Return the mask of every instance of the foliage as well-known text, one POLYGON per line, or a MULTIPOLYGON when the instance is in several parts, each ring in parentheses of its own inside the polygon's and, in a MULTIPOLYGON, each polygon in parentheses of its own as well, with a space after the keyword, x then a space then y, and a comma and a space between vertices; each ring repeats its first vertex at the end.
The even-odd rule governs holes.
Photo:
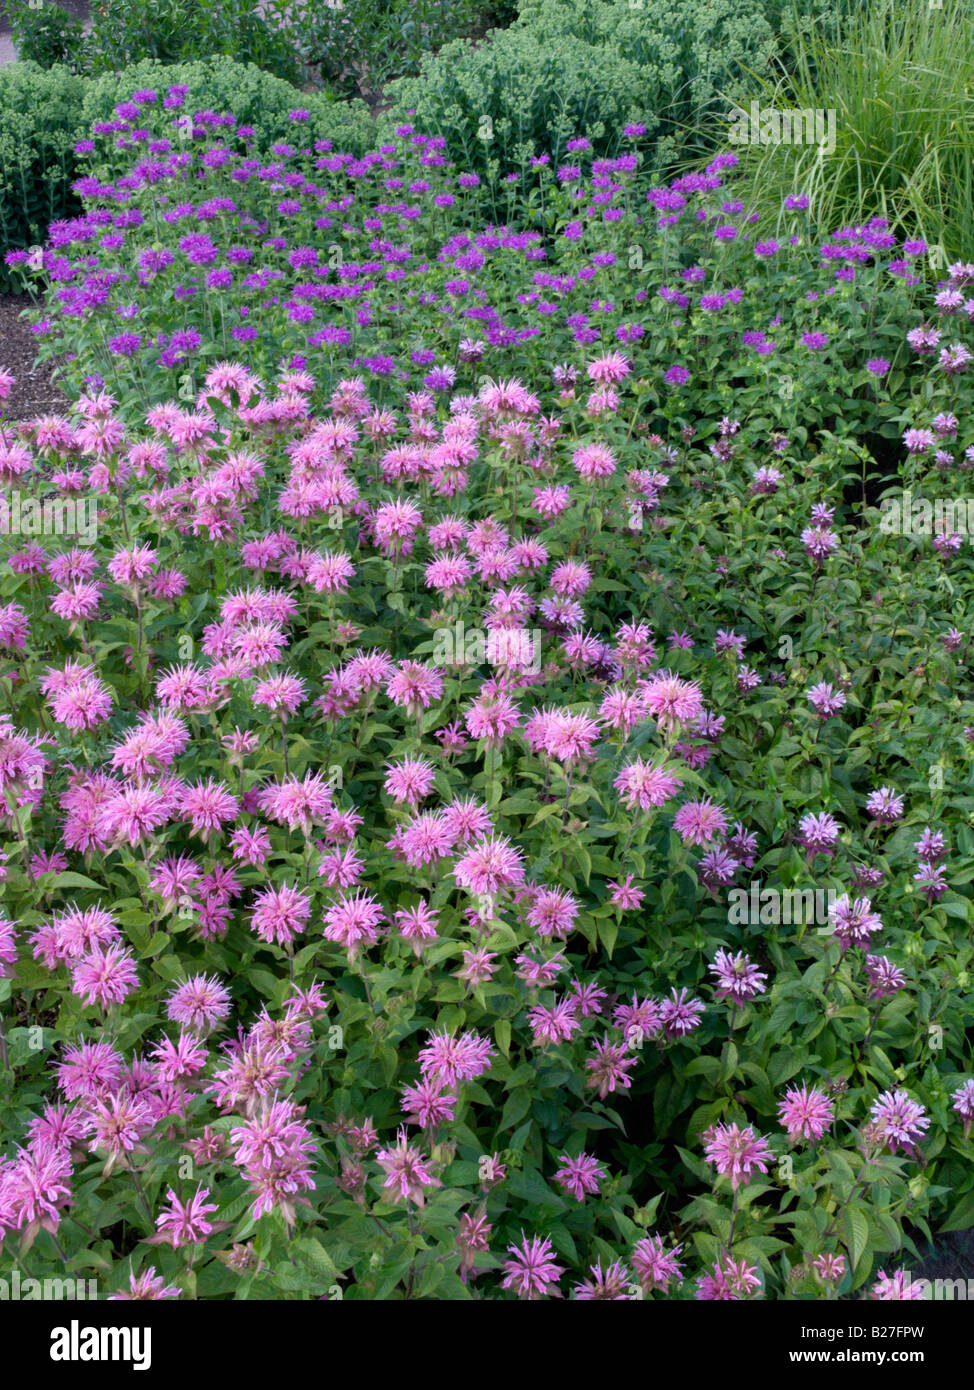
POLYGON ((73 68, 82 46, 83 24, 51 0, 41 0, 40 4, 31 4, 26 0, 5 0, 5 10, 10 23, 12 38, 20 60, 33 62, 46 69, 59 65, 73 68))
POLYGON ((280 20, 287 9, 282 0, 181 0, 141 0, 136 6, 125 0, 96 0, 92 13, 92 29, 85 42, 82 62, 89 73, 116 73, 148 57, 172 64, 221 56, 258 67, 286 81, 299 83, 304 75, 280 20))
POLYGON ((436 51, 447 41, 472 30, 480 12, 475 0, 334 0, 330 3, 307 0, 288 8, 287 19, 289 38, 309 68, 340 90, 377 100, 388 80, 417 73, 423 55, 436 51))
POLYGON ((1 782, 7 801, 0 959, 4 1251, 35 1275, 92 1269, 106 1292, 158 1277, 157 1296, 390 1300, 536 1297, 890 1297, 888 1279, 933 1228, 974 1225, 971 1056, 974 706, 968 698, 974 561, 957 525, 891 524, 964 489, 974 457, 968 265, 951 266, 947 291, 930 287, 924 246, 899 242, 880 221, 811 241, 802 198, 789 198, 781 240, 757 239, 737 194, 733 154, 664 189, 631 145, 612 160, 576 148, 577 175, 538 163, 484 225, 475 175, 409 125, 368 157, 298 142, 262 161, 235 147, 236 120, 164 149, 187 102, 177 83, 93 136, 83 218, 53 228, 40 271, 7 257, 46 297, 34 327, 77 399, 70 420, 19 425, 0 454, 4 491, 26 502, 94 502, 92 544, 26 527, 4 539, 1 782), (521 1241, 549 1242, 553 1271, 524 1275, 521 1241), (178 987, 202 975, 212 1003, 193 1009, 178 987))
POLYGON ((426 59, 420 76, 392 84, 396 118, 413 117, 422 128, 445 136, 451 157, 483 174, 490 168, 524 167, 531 155, 547 152, 561 160, 570 136, 586 135, 600 153, 615 153, 627 122, 642 124, 657 169, 664 169, 678 152, 701 151, 698 129, 717 103, 726 110, 724 95, 750 84, 749 69, 763 70, 775 46, 770 26, 743 0, 668 0, 631 6, 627 0, 584 0, 569 6, 554 0, 533 0, 520 6, 518 19, 510 29, 491 33, 483 44, 455 41, 426 59))
MULTIPOLYGON (((19 249, 41 244, 50 222, 65 218, 82 207, 70 188, 74 170, 73 146, 81 121, 83 83, 61 65, 46 71, 31 62, 0 67, 0 243, 7 249, 19 249)), ((7 290, 12 284, 7 267, 0 264, 0 286, 7 290)))
POLYGON ((941 248, 947 260, 963 253, 974 214, 974 26, 969 2, 946 0, 939 9, 922 0, 879 0, 856 8, 836 37, 823 30, 804 34, 796 41, 792 68, 776 80, 766 79, 759 101, 778 110, 831 109, 835 114, 836 150, 824 153, 815 145, 760 144, 746 150, 744 188, 768 227, 774 223, 783 193, 800 188, 810 196, 816 224, 823 229, 880 211, 897 225, 941 248))

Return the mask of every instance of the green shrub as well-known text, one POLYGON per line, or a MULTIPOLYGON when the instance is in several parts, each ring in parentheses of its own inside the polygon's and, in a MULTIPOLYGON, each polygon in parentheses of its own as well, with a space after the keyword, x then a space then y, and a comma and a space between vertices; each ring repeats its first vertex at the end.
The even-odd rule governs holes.
MULTIPOLYGON (((6 251, 28 247, 43 242, 49 222, 74 215, 82 209, 70 186, 75 175, 76 159, 72 149, 79 136, 84 88, 82 80, 60 65, 46 71, 33 62, 21 62, 0 67, 0 242, 6 251)), ((0 286, 8 290, 14 284, 5 265, 0 264, 0 286)))
POLYGON ((92 29, 86 43, 85 66, 90 73, 114 72, 150 57, 169 64, 216 56, 231 57, 243 63, 252 63, 286 81, 300 82, 304 75, 290 43, 286 28, 275 21, 282 6, 271 0, 260 5, 257 0, 137 0, 100 0, 92 11, 92 29))
POLYGON ((726 110, 726 93, 740 93, 752 83, 748 70, 765 68, 775 48, 771 27, 747 0, 644 0, 581 0, 568 6, 561 0, 523 0, 517 22, 507 31, 492 31, 481 45, 458 40, 425 60, 420 76, 392 83, 396 120, 410 114, 419 128, 445 136, 451 156, 482 172, 526 162, 530 152, 549 152, 558 159, 572 136, 587 135, 599 152, 613 153, 625 123, 641 123, 654 146, 652 161, 662 170, 682 148, 705 148, 693 127, 719 103, 726 110))
POLYGON ((340 0, 309 0, 288 9, 289 36, 308 68, 343 90, 374 98, 379 96, 383 87, 392 78, 418 73, 423 56, 473 29, 479 10, 477 0, 340 0))
POLYGON ((76 58, 83 45, 83 24, 51 0, 41 0, 40 4, 28 4, 26 0, 5 0, 6 13, 10 23, 12 38, 19 58, 23 61, 33 61, 46 70, 59 64, 75 69, 76 58))
POLYGON ((86 83, 82 119, 86 136, 94 122, 111 120, 121 97, 141 88, 155 90, 161 102, 170 86, 177 85, 188 87, 184 110, 190 113, 206 109, 232 112, 238 122, 255 127, 255 148, 265 149, 279 139, 304 144, 309 139, 332 139, 338 147, 358 153, 368 147, 374 136, 374 125, 364 102, 339 102, 323 93, 305 93, 251 64, 216 57, 209 60, 167 65, 149 58, 129 67, 118 76, 103 75, 86 83), (310 120, 298 127, 288 119, 288 113, 299 108, 310 112, 310 120), (300 129, 300 143, 294 138, 300 129))

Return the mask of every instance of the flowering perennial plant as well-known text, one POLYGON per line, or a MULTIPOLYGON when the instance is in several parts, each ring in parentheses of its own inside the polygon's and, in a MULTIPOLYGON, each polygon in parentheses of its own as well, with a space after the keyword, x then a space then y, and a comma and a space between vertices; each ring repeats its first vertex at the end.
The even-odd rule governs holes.
POLYGON ((0 586, 0 1258, 40 1276, 77 1257, 119 1298, 696 1299, 899 1297, 896 1270, 933 1228, 974 1224, 970 1055, 973 706, 967 696, 973 570, 969 545, 882 528, 880 495, 960 486, 974 459, 970 391, 974 266, 949 267, 947 300, 925 278, 924 247, 899 245, 880 219, 810 243, 804 198, 789 198, 781 241, 758 245, 733 190, 733 154, 663 188, 642 177, 638 151, 596 159, 581 136, 561 169, 540 157, 489 226, 479 217, 475 178, 410 126, 362 159, 295 135, 260 159, 231 117, 187 109, 177 88, 138 91, 92 133, 82 216, 50 227, 33 330, 76 393, 71 413, 0 427, 0 489, 40 500, 92 499, 97 535, 3 534, 0 586), (756 883, 780 892, 831 891, 826 922, 729 913, 728 892, 756 883))

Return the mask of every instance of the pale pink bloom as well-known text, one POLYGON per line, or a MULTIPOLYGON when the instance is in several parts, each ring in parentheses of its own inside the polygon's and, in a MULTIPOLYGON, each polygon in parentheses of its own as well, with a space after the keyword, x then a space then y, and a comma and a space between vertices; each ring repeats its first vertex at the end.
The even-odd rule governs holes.
POLYGON ((575 1157, 561 1155, 557 1161, 562 1165, 555 1173, 554 1179, 565 1191, 575 1197, 577 1201, 583 1202, 588 1194, 598 1193, 601 1181, 606 1177, 604 1167, 594 1156, 583 1153, 575 1157))
POLYGON ((801 1139, 816 1141, 821 1138, 833 1120, 833 1102, 821 1091, 814 1087, 809 1090, 804 1084, 800 1087, 791 1087, 786 1091, 784 1099, 779 1103, 778 1112, 780 1121, 787 1129, 789 1141, 793 1143, 801 1139))
POLYGON ((311 901, 309 896, 292 886, 281 884, 279 888, 267 888, 257 894, 250 922, 251 927, 263 941, 281 946, 287 945, 306 928, 311 909, 311 901))
POLYGON ((155 1222, 162 1237, 176 1249, 185 1245, 202 1243, 213 1230, 213 1224, 207 1220, 208 1215, 218 1210, 217 1206, 206 1201, 210 1188, 198 1187, 196 1192, 184 1202, 179 1199, 171 1186, 167 1191, 168 1208, 164 1209, 155 1222))
POLYGON ((877 1279, 870 1292, 870 1298, 879 1301, 919 1301, 925 1298, 924 1281, 912 1280, 908 1272, 899 1269, 889 1276, 880 1268, 877 1279))
POLYGON ((190 822, 194 833, 204 838, 220 832, 223 824, 236 818, 239 813, 239 803, 223 784, 213 779, 186 786, 182 799, 181 807, 182 817, 190 822))
POLYGON ((512 1258, 504 1263, 505 1277, 501 1283, 501 1288, 514 1290, 521 1299, 536 1300, 548 1295, 565 1269, 552 1261, 553 1250, 549 1239, 536 1236, 527 1239, 522 1230, 522 1239, 520 1245, 509 1245, 507 1249, 512 1258))
POLYGON ((370 945, 377 940, 377 927, 384 919, 385 915, 379 901, 370 894, 359 890, 352 894, 342 893, 326 911, 324 918, 324 935, 326 939, 341 943, 347 950, 350 962, 354 960, 361 944, 370 945))
POLYGON ((722 1264, 719 1260, 714 1266, 712 1274, 703 1276, 698 1280, 695 1298, 701 1301, 736 1301, 747 1297, 756 1289, 761 1288, 761 1281, 756 1267, 749 1266, 743 1257, 736 1261, 727 1256, 722 1264))
POLYGON ((72 990, 87 1005, 97 1004, 100 1008, 108 1008, 119 1004, 132 992, 138 988, 138 977, 132 953, 114 943, 106 949, 96 946, 72 966, 72 990))
POLYGON ((456 882, 476 896, 496 893, 524 881, 523 855, 504 836, 491 835, 476 842, 454 865, 454 875, 456 882))
POLYGON ((435 775, 435 769, 431 763, 421 757, 415 758, 407 756, 398 762, 386 764, 386 774, 384 789, 397 802, 405 802, 414 807, 429 794, 433 786, 435 775))
POLYGON ((678 1258, 682 1252, 682 1247, 677 1245, 671 1250, 666 1250, 659 1235, 651 1234, 636 1241, 631 1260, 632 1266, 645 1292, 656 1290, 666 1294, 672 1281, 679 1283, 682 1277, 682 1270, 678 1258))
POLYGON ((443 679, 437 668, 406 660, 400 663, 395 672, 387 682, 386 692, 396 705, 405 707, 407 714, 414 718, 442 696, 443 688, 443 679))
POLYGON ((660 807, 683 786, 681 780, 662 767, 650 764, 637 757, 623 768, 614 780, 614 786, 621 793, 627 808, 646 810, 660 807))
POLYGON ((115 1093, 93 1098, 89 1104, 91 1131, 90 1152, 105 1152, 115 1158, 142 1148, 142 1140, 155 1128, 155 1119, 146 1098, 121 1090, 115 1093))
POLYGON ((387 1175, 382 1186, 387 1191, 393 1202, 412 1201, 419 1207, 424 1206, 427 1188, 442 1186, 442 1182, 429 1171, 429 1161, 420 1150, 408 1142, 404 1127, 398 1131, 397 1143, 393 1146, 379 1150, 376 1155, 377 1161, 387 1175))
POLYGON ((727 832, 728 822, 724 808, 707 797, 685 803, 678 809, 674 818, 674 828, 680 836, 684 844, 706 846, 710 844, 719 836, 727 832))
POLYGON ((606 1033, 602 1042, 594 1041, 596 1056, 585 1060, 585 1068, 590 1073, 585 1086, 596 1088, 602 1099, 618 1088, 629 1089, 633 1082, 627 1073, 636 1065, 637 1059, 624 1044, 614 1043, 606 1033))
POLYGON ((756 1133, 750 1125, 741 1127, 735 1123, 714 1125, 705 1136, 705 1159, 715 1166, 720 1175, 730 1177, 732 1188, 736 1189, 750 1181, 752 1172, 766 1173, 774 1156, 764 1137, 756 1133))
POLYGON ((167 1006, 167 1017, 174 1022, 202 1033, 213 1029, 229 1015, 231 1007, 230 992, 214 977, 196 975, 176 986, 170 996, 167 1006))
POLYGON ((638 909, 646 894, 639 888, 635 886, 635 881, 632 875, 628 875, 620 882, 610 881, 608 885, 611 890, 610 899, 612 904, 622 910, 638 909))
POLYGON ((156 1274, 155 1266, 149 1266, 137 1275, 131 1271, 129 1275, 129 1285, 127 1290, 123 1290, 107 1295, 107 1301, 149 1301, 182 1297, 182 1290, 174 1284, 166 1284, 164 1277, 156 1274))
POLYGON ((671 731, 681 724, 693 724, 703 711, 703 700, 702 691, 695 683, 686 681, 667 671, 662 671, 642 683, 641 690, 647 711, 656 718, 661 729, 666 732, 671 731))

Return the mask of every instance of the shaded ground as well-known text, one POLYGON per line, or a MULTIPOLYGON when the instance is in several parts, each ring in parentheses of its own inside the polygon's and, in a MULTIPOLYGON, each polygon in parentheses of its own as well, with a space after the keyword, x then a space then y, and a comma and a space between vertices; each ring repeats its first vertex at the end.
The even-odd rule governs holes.
POLYGON ((53 381, 53 369, 50 363, 33 366, 38 344, 27 324, 18 316, 33 303, 28 295, 0 294, 0 365, 10 370, 16 378, 14 390, 4 404, 3 418, 7 420, 21 420, 52 413, 64 413, 68 406, 68 398, 53 381))

